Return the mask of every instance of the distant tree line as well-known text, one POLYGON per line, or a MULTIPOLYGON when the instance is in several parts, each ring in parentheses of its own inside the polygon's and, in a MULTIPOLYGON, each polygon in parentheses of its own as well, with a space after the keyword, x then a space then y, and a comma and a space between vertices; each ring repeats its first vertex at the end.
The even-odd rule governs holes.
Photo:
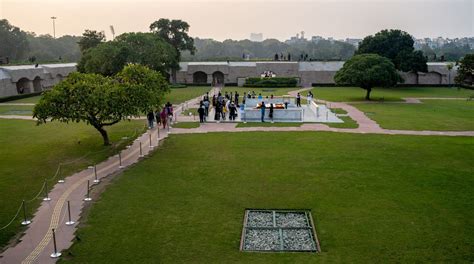
POLYGON ((467 45, 460 46, 453 43, 449 43, 437 48, 433 49, 427 45, 422 45, 420 49, 426 57, 428 61, 436 62, 451 61, 458 61, 467 54, 471 54, 474 53, 474 49, 467 45))
POLYGON ((186 61, 245 60, 247 57, 252 60, 274 60, 275 54, 283 55, 286 59, 289 57, 293 60, 300 60, 302 55, 307 60, 348 60, 354 53, 356 48, 352 45, 347 43, 336 41, 322 40, 317 43, 309 41, 301 41, 297 43, 288 44, 275 39, 267 39, 261 42, 255 42, 248 40, 226 40, 222 42, 211 39, 205 39, 195 38, 194 43, 196 50, 194 56, 187 52, 183 52, 182 59, 186 61))
POLYGON ((47 62, 74 62, 78 61, 81 55, 78 44, 77 44, 82 37, 66 35, 55 39, 49 35, 37 35, 31 32, 26 32, 10 24, 5 18, 0 21, 0 63, 24 63, 47 62))

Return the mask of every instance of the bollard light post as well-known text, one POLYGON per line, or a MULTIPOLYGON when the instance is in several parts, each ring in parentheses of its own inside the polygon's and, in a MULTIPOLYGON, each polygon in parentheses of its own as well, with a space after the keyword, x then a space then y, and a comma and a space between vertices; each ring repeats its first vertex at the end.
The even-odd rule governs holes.
MULTIPOLYGON (((64 179, 60 179, 59 178, 58 183, 63 183, 66 181, 64 179)), ((61 173, 61 168, 59 164, 58 175, 62 174, 61 173)))
POLYGON ((95 183, 99 183, 100 181, 98 178, 97 172, 96 165, 94 165, 93 170, 94 170, 94 174, 95 178, 93 182, 95 183))
POLYGON ((23 211, 24 219, 21 223, 21 225, 28 225, 32 222, 31 221, 27 219, 26 212, 26 204, 24 199, 22 202, 23 211))
POLYGON ((68 220, 65 224, 69 226, 75 224, 74 220, 73 222, 71 218, 70 202, 71 201, 67 201, 68 218, 68 220))
MULTIPOLYGON (((157 126, 157 142, 159 142, 160 136, 160 128, 161 127, 157 126)), ((158 143, 157 144, 158 146, 158 143)))
POLYGON ((139 147, 139 157, 144 157, 142 150, 142 143, 140 140, 139 147))
POLYGON ((87 194, 86 198, 82 199, 85 201, 91 201, 92 199, 90 196, 90 182, 88 179, 87 184, 87 194))
POLYGON ((122 161, 121 152, 118 153, 119 159, 119 169, 121 169, 125 167, 122 165, 122 161))
POLYGON ((53 242, 54 248, 54 252, 49 256, 52 258, 57 258, 61 256, 61 253, 57 251, 57 247, 55 235, 55 230, 53 227, 52 232, 53 242))
POLYGON ((149 136, 149 148, 152 149, 153 149, 152 140, 152 136, 150 131, 149 136))
POLYGON ((45 188, 45 192, 44 196, 45 196, 43 199, 43 201, 50 201, 51 199, 49 196, 48 191, 47 180, 44 181, 45 188))

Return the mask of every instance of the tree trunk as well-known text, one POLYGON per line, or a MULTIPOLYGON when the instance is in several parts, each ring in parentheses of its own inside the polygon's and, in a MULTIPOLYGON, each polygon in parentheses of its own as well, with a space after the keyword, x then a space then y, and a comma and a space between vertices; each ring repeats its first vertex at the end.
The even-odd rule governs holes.
POLYGON ((366 88, 366 92, 367 91, 365 99, 367 100, 371 100, 370 99, 371 88, 366 88))
POLYGON ((104 143, 104 146, 106 146, 110 145, 110 143, 108 135, 106 130, 101 127, 95 127, 100 133, 102 135, 104 143))

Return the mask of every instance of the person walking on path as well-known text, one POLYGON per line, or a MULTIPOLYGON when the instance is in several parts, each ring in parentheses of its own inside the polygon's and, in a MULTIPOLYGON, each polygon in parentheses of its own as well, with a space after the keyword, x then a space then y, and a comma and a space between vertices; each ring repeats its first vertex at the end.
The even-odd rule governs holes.
POLYGON ((198 109, 198 111, 200 122, 200 123, 204 123, 205 109, 203 101, 202 102, 201 100, 200 105, 198 109))
POLYGON ((149 129, 152 129, 154 126, 155 115, 153 111, 149 111, 147 115, 148 125, 149 129))
POLYGON ((274 110, 273 103, 270 103, 269 114, 269 118, 271 121, 271 123, 274 123, 273 118, 274 110))
POLYGON ((266 122, 264 121, 265 115, 265 111, 266 105, 265 107, 265 102, 262 101, 260 109, 261 109, 261 122, 266 122))
POLYGON ((307 95, 307 104, 310 105, 312 100, 312 97, 310 91, 307 95))
POLYGON ((164 129, 166 128, 168 115, 167 114, 167 108, 165 108, 167 107, 163 108, 160 114, 161 122, 163 126, 163 130, 164 129))
POLYGON ((297 93, 296 100, 297 107, 301 107, 301 97, 300 93, 297 93))
POLYGON ((203 103, 205 113, 205 117, 207 117, 209 114, 209 100, 205 101, 203 103))

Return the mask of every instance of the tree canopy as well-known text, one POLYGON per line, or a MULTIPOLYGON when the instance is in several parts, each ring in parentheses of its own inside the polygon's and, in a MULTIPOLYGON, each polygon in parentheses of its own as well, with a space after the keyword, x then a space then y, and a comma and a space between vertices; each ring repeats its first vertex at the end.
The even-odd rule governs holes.
POLYGON ((176 72, 179 68, 179 62, 181 59, 181 52, 186 50, 193 54, 195 53, 194 40, 188 35, 189 27, 190 27, 188 23, 184 21, 180 20, 171 20, 162 18, 157 21, 153 22, 150 26, 150 30, 155 34, 164 40, 172 46, 175 50, 175 58, 176 64, 171 65, 173 83, 176 82, 176 72))
POLYGON ((12 25, 5 19, 0 19, 0 57, 7 57, 11 60, 17 60, 23 58, 24 54, 26 54, 29 48, 26 32, 23 31, 19 28, 12 25))
POLYGON ((170 68, 177 67, 178 63, 176 59, 174 48, 159 37, 151 33, 125 33, 115 38, 115 40, 102 43, 95 47, 88 49, 82 57, 78 64, 78 71, 86 73, 96 73, 108 76, 116 74, 128 63, 138 63, 147 66, 152 69, 160 72, 165 76, 170 68))
POLYGON ((455 78, 455 82, 459 84, 465 84, 472 85, 473 81, 474 65, 474 54, 468 54, 463 57, 459 63, 459 67, 457 72, 457 76, 455 78))
POLYGON ((427 72, 426 58, 424 57, 422 52, 414 50, 414 41, 412 36, 406 32, 399 30, 383 30, 372 36, 368 36, 363 39, 358 48, 355 54, 377 54, 385 57, 391 60, 397 69, 401 71, 407 72, 411 71, 416 72, 427 72))
POLYGON ((138 64, 130 64, 117 74, 111 77, 104 76, 97 74, 88 74, 76 72, 72 73, 51 90, 45 92, 43 96, 35 107, 33 116, 38 119, 38 124, 46 123, 48 120, 64 122, 85 122, 99 131, 103 138, 105 146, 110 144, 107 132, 104 127, 111 126, 123 120, 127 120, 133 117, 137 117, 146 112, 157 109, 163 104, 164 96, 169 90, 167 83, 160 73, 138 64))
POLYGON ((79 42, 78 43, 81 53, 83 53, 89 49, 95 47, 101 43, 105 41, 105 35, 103 32, 99 32, 95 30, 85 30, 79 42))
POLYGON ((346 62, 340 70, 336 74, 334 78, 337 85, 351 85, 360 87, 366 90, 366 100, 370 100, 370 94, 373 88, 378 86, 381 87, 388 87, 396 85, 399 82, 403 82, 403 80, 397 71, 393 63, 388 59, 376 54, 362 54, 360 55, 356 55, 346 62))

